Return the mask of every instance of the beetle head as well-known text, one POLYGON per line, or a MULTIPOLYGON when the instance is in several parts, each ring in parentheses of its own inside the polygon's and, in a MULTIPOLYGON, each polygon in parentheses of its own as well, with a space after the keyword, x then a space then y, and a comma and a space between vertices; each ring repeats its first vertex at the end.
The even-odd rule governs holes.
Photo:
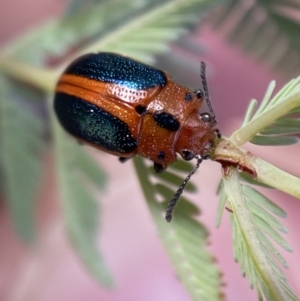
POLYGON ((200 155, 203 159, 207 156, 212 148, 216 139, 218 135, 218 131, 214 127, 215 122, 209 113, 200 113, 194 110, 187 118, 181 128, 175 146, 175 151, 181 155, 184 160, 191 160, 195 157, 200 155))

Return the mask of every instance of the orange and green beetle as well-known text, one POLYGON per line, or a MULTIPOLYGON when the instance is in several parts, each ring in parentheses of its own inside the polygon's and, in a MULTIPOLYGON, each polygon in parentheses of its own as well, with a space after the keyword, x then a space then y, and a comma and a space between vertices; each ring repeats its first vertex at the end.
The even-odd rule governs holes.
MULTIPOLYGON (((113 53, 92 53, 80 57, 67 68, 58 81, 54 103, 55 112, 62 126, 71 134, 80 140, 111 154, 118 156, 123 161, 138 154, 149 159, 154 162, 154 168, 156 172, 162 172, 170 164, 177 161, 177 154, 181 155, 184 160, 191 160, 195 157, 198 161, 196 167, 189 175, 174 197, 173 204, 177 201, 191 175, 195 172, 202 160, 207 158, 216 138, 222 136, 216 127, 216 119, 210 104, 205 74, 205 64, 201 63, 201 74, 204 92, 199 89, 195 92, 174 82, 166 72, 160 70, 127 57, 113 53), (205 112, 202 107, 205 98, 208 106, 205 112)), ((167 220, 171 220, 174 205, 167 213, 167 220)))

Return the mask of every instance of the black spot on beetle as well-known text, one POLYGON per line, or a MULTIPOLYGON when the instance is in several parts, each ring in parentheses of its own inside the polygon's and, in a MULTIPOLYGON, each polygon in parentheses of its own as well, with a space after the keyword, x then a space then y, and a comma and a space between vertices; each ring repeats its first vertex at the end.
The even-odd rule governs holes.
POLYGON ((154 171, 157 173, 162 173, 164 169, 165 166, 163 164, 155 163, 154 164, 154 171))
POLYGON ((145 114, 146 112, 146 107, 141 105, 138 105, 135 109, 138 114, 141 115, 145 114))
POLYGON ((166 155, 164 151, 159 151, 157 158, 160 160, 164 160, 166 156, 166 155))
POLYGON ((176 131, 179 129, 180 125, 179 121, 173 116, 170 114, 163 112, 161 113, 155 113, 153 116, 154 119, 157 124, 162 127, 171 131, 176 131))
POLYGON ((185 95, 185 100, 188 101, 192 101, 193 99, 193 95, 189 92, 188 91, 185 95))

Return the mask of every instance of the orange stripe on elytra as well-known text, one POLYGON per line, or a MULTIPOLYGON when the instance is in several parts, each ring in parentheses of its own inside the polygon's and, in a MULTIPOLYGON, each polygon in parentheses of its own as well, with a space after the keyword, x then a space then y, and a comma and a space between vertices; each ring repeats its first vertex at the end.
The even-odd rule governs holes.
POLYGON ((110 96, 121 101, 134 105, 142 105, 146 106, 157 94, 159 94, 162 88, 158 86, 145 90, 141 90, 131 89, 123 85, 117 85, 112 83, 104 82, 98 80, 94 80, 86 77, 82 77, 77 75, 63 74, 59 80, 59 84, 63 84, 63 83, 79 87, 83 89, 95 92, 104 95, 110 96))

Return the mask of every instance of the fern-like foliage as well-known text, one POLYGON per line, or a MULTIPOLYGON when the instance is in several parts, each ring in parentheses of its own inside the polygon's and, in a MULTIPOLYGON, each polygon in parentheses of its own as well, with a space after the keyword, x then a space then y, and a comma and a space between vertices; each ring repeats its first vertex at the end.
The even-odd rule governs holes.
POLYGON ((274 0, 276 1, 263 0, 247 1, 231 0, 221 8, 214 12, 210 19, 214 26, 225 31, 231 41, 242 46, 245 51, 252 53, 258 58, 266 62, 271 66, 286 74, 298 74, 300 66, 300 45, 299 40, 300 24, 299 19, 293 17, 299 15, 300 5, 297 1, 286 0, 282 1, 274 0))
MULTIPOLYGON (((199 0, 178 1, 120 0, 97 2, 83 6, 81 1, 76 1, 64 17, 47 23, 6 48, 5 53, 38 67, 52 65, 63 67, 68 63, 70 49, 78 55, 84 52, 99 51, 110 51, 123 53, 146 62, 151 62, 152 55, 167 50, 166 43, 175 39, 194 24, 217 1, 199 0)), ((232 170, 229 176, 224 179, 220 188, 221 198, 218 216, 220 222, 222 210, 228 201, 232 212, 232 219, 236 260, 240 263, 243 273, 248 276, 251 286, 256 289, 259 299, 276 300, 298 300, 286 282, 278 263, 286 268, 286 263, 273 244, 271 239, 285 249, 291 249, 279 233, 287 231, 276 218, 284 216, 284 212, 270 201, 241 180, 240 175, 236 170, 232 170)), ((174 221, 167 225, 162 216, 168 202, 183 178, 177 174, 186 169, 186 165, 175 165, 176 175, 171 169, 157 180, 142 159, 138 158, 135 164, 152 214, 160 234, 180 278, 194 300, 222 300, 221 279, 212 257, 206 249, 207 231, 193 216, 199 211, 184 197, 180 203, 174 221)), ((63 133, 50 112, 60 191, 68 232, 80 257, 99 282, 109 286, 112 282, 96 243, 100 209, 93 193, 105 181, 102 172, 88 155, 63 133)), ((7 85, 1 80, 1 133, 2 173, 7 183, 6 196, 11 199, 12 209, 18 228, 33 229, 32 223, 27 225, 20 218, 20 210, 27 223, 33 220, 33 194, 36 190, 36 183, 38 165, 31 150, 41 143, 39 138, 41 127, 36 118, 17 110, 21 107, 13 104, 7 91, 7 85), (20 166, 32 176, 25 179, 20 177, 20 166), (18 122, 11 122, 10 112, 17 114, 18 122), (19 154, 22 148, 25 142, 25 153, 19 154), (26 145, 30 140, 31 146, 26 145)), ((254 113, 255 101, 251 102, 244 125, 230 138, 237 146, 251 140, 256 143, 270 145, 274 136, 283 145, 298 142, 299 119, 294 114, 299 113, 299 79, 270 101, 271 87, 260 108, 254 113)), ((281 66, 287 56, 290 60, 296 50, 296 56, 289 71, 298 66, 297 40, 286 34, 293 43, 288 43, 286 52, 278 52, 271 56, 270 47, 262 48, 259 42, 262 38, 270 20, 275 24, 279 20, 274 9, 274 2, 256 0, 248 12, 247 7, 243 10, 234 36, 247 43, 244 38, 249 22, 261 7, 265 8, 266 23, 258 30, 255 26, 251 45, 260 54, 268 53, 273 65, 281 66), (267 13, 269 8, 273 8, 272 13, 267 13)), ((10 72, 19 68, 7 63, 5 71, 12 76, 33 85, 37 77, 26 71, 30 80, 20 72, 10 72)), ((46 91, 52 90, 62 68, 57 68, 44 85, 35 85, 46 91)), ((219 24, 223 24, 231 13, 226 7, 219 15, 219 24)), ((228 7, 237 10, 241 5, 241 1, 231 1, 228 7)), ((196 188, 189 183, 187 191, 193 192, 196 188)), ((282 31, 277 34, 281 37, 286 32, 282 21, 282 31)), ((49 96, 49 107, 51 112, 53 96, 49 96)), ((0 55, 0 68, 5 65, 0 55)), ((295 176, 291 183, 299 183, 295 176)), ((273 183, 265 182, 271 186, 278 187, 273 183)), ((292 5, 287 0, 284 5, 292 5)), ((289 185, 284 191, 291 190, 289 185)), ((15 91, 22 92, 16 87, 15 91)))
MULTIPOLYGON (((224 177, 219 187, 220 199, 217 217, 217 223, 219 227, 222 214, 226 205, 232 210, 231 214, 235 259, 239 262, 243 275, 248 277, 251 287, 256 289, 259 300, 299 300, 288 284, 279 266, 287 267, 286 261, 277 249, 277 245, 290 252, 292 251, 291 247, 279 233, 287 233, 286 228, 278 221, 277 217, 286 217, 284 211, 262 194, 248 184, 261 184, 261 183, 232 168, 228 176, 224 177)), ((242 127, 230 137, 229 141, 242 145, 247 141, 258 144, 267 145, 288 145, 292 143, 297 143, 300 139, 295 135, 300 133, 297 116, 300 106, 300 77, 291 81, 273 97, 271 97, 275 86, 275 82, 271 83, 260 106, 256 109, 258 101, 252 100, 249 105, 242 127)), ((287 192, 299 198, 299 189, 294 190, 291 186, 298 187, 299 179, 273 168, 258 159, 254 159, 254 165, 260 181, 269 178, 277 178, 277 181, 266 183, 287 192), (264 178, 262 174, 268 174, 264 178), (294 183, 288 187, 289 183, 294 183)))
POLYGON ((280 263, 284 268, 288 268, 286 261, 273 243, 274 242, 285 250, 291 252, 292 250, 290 246, 278 232, 287 233, 286 228, 280 223, 276 217, 286 217, 285 212, 265 196, 252 187, 241 182, 239 172, 232 170, 231 178, 224 178, 220 195, 219 212, 218 218, 220 218, 220 212, 222 212, 227 201, 232 211, 231 217, 232 225, 234 250, 235 260, 239 263, 243 276, 247 276, 250 283, 250 287, 256 289, 259 301, 265 299, 270 301, 281 300, 299 300, 289 285, 279 266, 280 263))
MULTIPOLYGON (((222 281, 219 270, 216 266, 213 258, 206 248, 208 231, 194 216, 199 213, 198 208, 184 197, 181 198, 176 214, 176 218, 168 225, 163 217, 169 202, 177 188, 182 183, 186 173, 192 169, 191 165, 184 162, 180 161, 169 167, 168 172, 158 175, 153 172, 153 168, 146 165, 144 160, 140 158, 135 158, 135 165, 150 211, 158 229, 160 237, 166 247, 166 249, 180 279, 188 291, 193 300, 223 300, 224 297, 221 291, 221 285, 222 281), (177 174, 184 172, 184 177, 177 174)), ((186 192, 191 192, 195 191, 195 186, 189 184, 186 188, 186 192)))
POLYGON ((271 98, 275 85, 274 81, 270 84, 259 108, 255 111, 258 102, 254 99, 250 101, 242 127, 231 135, 230 140, 239 146, 249 141, 253 143, 267 145, 288 145, 298 143, 299 139, 296 135, 300 133, 299 125, 300 99, 300 77, 292 80, 283 87, 275 96, 271 98))
MULTIPOLYGON (((299 143, 299 139, 298 135, 300 134, 300 119, 298 116, 299 110, 300 109, 296 108, 276 120, 271 124, 260 131, 259 134, 251 138, 250 142, 261 145, 288 145, 295 144, 299 143)), ((271 99, 272 94, 275 87, 275 81, 271 82, 267 91, 258 109, 254 112, 255 108, 257 105, 257 101, 253 99, 250 103, 247 112, 243 125, 245 125, 256 118, 267 112, 273 107, 283 102, 285 98, 298 91, 300 91, 300 77, 293 80, 284 87, 281 92, 271 99)))
MULTIPOLYGON (((80 1, 76 1, 65 16, 49 22, 20 38, 14 43, 8 46, 0 58, 0 67, 9 75, 31 85, 35 83, 37 87, 47 92, 55 88, 55 82, 64 67, 72 58, 69 54, 71 50, 77 56, 83 52, 102 51, 120 52, 141 60, 145 62, 151 62, 153 54, 167 51, 166 43, 177 38, 194 24, 198 23, 200 18, 216 1, 202 0, 174 1, 166 0, 160 1, 138 0, 134 1, 120 0, 90 2, 83 6, 80 1), (20 61, 35 66, 30 72, 30 66, 15 64, 13 60, 7 61, 4 55, 16 58, 20 61), (36 69, 50 65, 60 67, 54 70, 36 69)), ((60 191, 66 222, 67 230, 79 255, 87 267, 100 282, 106 285, 111 285, 111 279, 96 244, 99 214, 99 206, 91 192, 91 187, 100 184, 102 175, 90 157, 65 137, 51 116, 52 121, 50 126, 55 144, 55 150, 60 191)), ((19 186, 19 194, 24 195, 25 186, 19 186)), ((204 235, 205 230, 198 226, 199 236, 204 235)), ((53 96, 49 96, 50 102, 49 106, 51 115, 52 107, 51 103, 53 96)), ((32 166, 28 170, 34 166, 35 162, 31 162, 32 166)), ((31 192, 36 190, 33 186, 31 192)), ((23 214, 28 211, 23 210, 23 214)))
MULTIPOLYGON (((89 4, 84 1, 73 1, 67 9, 67 13, 60 18, 51 21, 47 21, 45 24, 21 37, 14 43, 10 44, 4 51, 8 54, 12 54, 19 59, 38 66, 43 66, 49 64, 58 64, 63 61, 68 57, 70 50, 74 51, 86 46, 89 43, 100 41, 106 36, 114 36, 113 32, 124 26, 138 15, 145 13, 154 5, 148 1, 131 1, 130 3, 126 0, 115 0, 113 1, 89 1, 89 4)), ((159 7, 157 0, 153 3, 159 7)), ((160 5, 166 2, 163 0, 160 5)), ((99 51, 104 51, 100 48, 99 51)))
POLYGON ((68 16, 45 24, 7 47, 5 52, 25 61, 40 66, 53 62, 59 63, 64 55, 68 54, 71 49, 83 50, 83 52, 104 51, 122 52, 145 62, 151 62, 151 55, 167 51, 166 43, 175 39, 184 33, 186 29, 199 22, 200 18, 214 5, 219 2, 215 0, 206 0, 172 1, 168 0, 158 1, 150 1, 146 0, 140 1, 115 0, 113 1, 101 1, 97 4, 88 5, 68 16))
POLYGON ((44 127, 40 117, 37 116, 24 105, 28 99, 33 100, 38 98, 40 94, 35 93, 8 80, 4 76, 0 76, 0 132, 1 174, 2 192, 6 197, 14 225, 17 232, 24 240, 33 242, 35 234, 35 213, 36 203, 35 201, 37 189, 40 183, 41 163, 41 153, 44 144, 43 135, 43 131, 44 127), (21 93, 16 100, 15 93, 17 89, 21 93))

